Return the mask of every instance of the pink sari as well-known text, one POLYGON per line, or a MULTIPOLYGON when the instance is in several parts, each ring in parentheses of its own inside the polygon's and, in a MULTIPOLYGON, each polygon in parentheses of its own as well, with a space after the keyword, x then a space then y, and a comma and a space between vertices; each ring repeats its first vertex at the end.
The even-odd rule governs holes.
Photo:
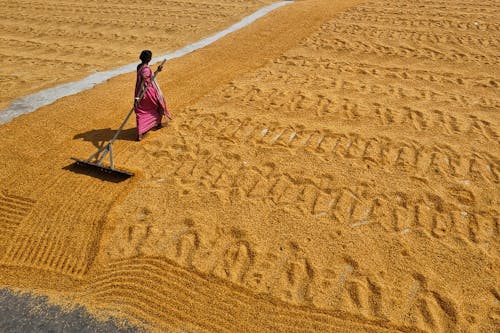
MULTIPOLYGON (((172 119, 171 115, 167 108, 165 99, 159 86, 155 79, 146 91, 143 97, 135 107, 136 119, 138 135, 142 135, 151 129, 161 124, 162 117, 165 116, 168 120, 172 119)), ((143 88, 147 86, 151 81, 153 74, 151 68, 146 64, 138 66, 135 92, 135 97, 139 96, 143 88)))

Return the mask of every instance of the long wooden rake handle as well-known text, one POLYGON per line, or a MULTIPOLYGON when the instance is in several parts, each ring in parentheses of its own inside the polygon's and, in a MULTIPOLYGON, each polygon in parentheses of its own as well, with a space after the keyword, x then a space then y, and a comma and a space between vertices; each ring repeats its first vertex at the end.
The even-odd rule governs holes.
POLYGON ((96 159, 96 164, 100 166, 109 152, 110 160, 110 166, 113 170, 114 164, 112 153, 112 145, 118 137, 135 109, 144 96, 147 90, 153 83, 157 75, 162 67, 166 61, 165 58, 160 64, 157 69, 154 73, 149 83, 145 86, 143 86, 139 96, 135 98, 134 105, 129 112, 118 129, 114 136, 107 144, 100 148, 86 160, 89 162, 92 162, 92 160, 96 159))

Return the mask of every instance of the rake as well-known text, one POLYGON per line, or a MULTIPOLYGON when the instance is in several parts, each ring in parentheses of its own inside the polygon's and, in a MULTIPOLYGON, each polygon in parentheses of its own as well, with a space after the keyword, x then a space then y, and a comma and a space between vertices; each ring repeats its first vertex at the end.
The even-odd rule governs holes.
POLYGON ((74 160, 76 165, 80 166, 108 174, 128 178, 134 176, 134 173, 126 170, 115 168, 113 153, 113 144, 119 136, 139 102, 141 101, 146 91, 153 83, 160 69, 166 61, 166 59, 161 62, 158 68, 154 73, 152 78, 148 84, 141 91, 139 95, 135 100, 134 105, 120 126, 112 139, 106 144, 100 148, 86 160, 72 157, 70 158, 74 160), (104 162, 107 156, 109 157, 109 165, 105 165, 104 162))

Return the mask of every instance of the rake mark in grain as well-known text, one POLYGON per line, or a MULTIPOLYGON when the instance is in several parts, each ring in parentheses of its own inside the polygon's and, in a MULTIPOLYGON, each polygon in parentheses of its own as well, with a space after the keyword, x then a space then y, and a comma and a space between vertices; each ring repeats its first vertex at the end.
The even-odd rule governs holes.
POLYGON ((0 242, 8 240, 12 237, 24 218, 29 214, 35 202, 34 200, 14 195, 4 191, 0 191, 0 242))
MULTIPOLYGON (((267 136, 274 140, 267 140, 260 138, 251 139, 246 138, 245 142, 260 145, 280 145, 294 149, 301 148, 311 149, 323 158, 328 160, 335 156, 347 159, 368 160, 382 166, 411 171, 417 175, 425 175, 431 172, 457 180, 469 179, 476 182, 499 183, 500 164, 495 158, 484 152, 461 153, 448 146, 427 146, 413 140, 396 141, 383 137, 365 137, 352 133, 345 134, 332 132, 328 130, 317 130, 304 128, 298 131, 298 126, 283 126, 277 125, 273 128, 263 123, 256 122, 248 123, 247 126, 254 128, 254 132, 258 132, 260 128, 265 128, 267 136), (294 138, 291 142, 289 138, 294 138)), ((199 126, 195 129, 190 127, 189 122, 182 126, 187 132, 182 133, 185 137, 190 132, 200 131, 205 135, 213 135, 217 134, 219 138, 225 138, 226 133, 222 133, 218 128, 199 126)), ((426 121, 421 120, 421 116, 413 116, 410 110, 405 118, 421 127, 426 125, 426 121)), ((239 119, 229 119, 219 118, 220 126, 225 126, 226 123, 239 122, 239 119)), ((393 122, 395 117, 392 112, 390 116, 380 116, 380 118, 386 117, 393 122)), ((228 138, 233 142, 239 142, 238 136, 228 138)), ((205 114, 201 117, 215 117, 215 115, 205 114)), ((197 164, 193 161, 191 165, 195 168, 197 164)), ((182 168, 189 168, 185 164, 182 168)))
POLYGON ((67 173, 58 178, 58 185, 49 187, 32 208, 29 221, 25 221, 16 229, 2 259, 2 263, 11 266, 18 266, 31 267, 63 274, 75 277, 82 277, 87 271, 95 256, 105 215, 110 205, 109 199, 117 196, 120 185, 110 185, 99 180, 72 173, 67 173), (81 202, 88 202, 83 206, 81 202), (68 192, 66 188, 73 189, 68 192), (101 198, 109 198, 105 200, 101 198))
MULTIPOLYGON (((336 75, 358 75, 367 76, 373 78, 386 80, 409 81, 424 82, 428 84, 437 83, 449 86, 461 86, 479 88, 499 88, 495 76, 467 75, 457 72, 440 70, 436 68, 422 68, 400 65, 383 65, 368 61, 362 62, 349 62, 325 58, 318 58, 307 56, 290 54, 292 55, 283 55, 273 61, 275 65, 285 68, 291 62, 297 63, 300 69, 305 68, 315 68, 317 71, 322 70, 325 74, 336 75)), ((285 72, 285 74, 281 73, 278 77, 275 73, 269 74, 268 81, 274 81, 279 80, 284 82, 297 84, 301 82, 308 83, 307 78, 302 74, 296 73, 293 77, 285 72)), ((226 98, 236 95, 241 89, 235 89, 234 82, 231 87, 232 91, 227 94, 226 98)), ((467 96, 470 98, 476 98, 473 96, 467 96)))
POLYGON ((165 260, 144 258, 114 263, 84 289, 85 297, 101 300, 103 304, 126 304, 125 311, 136 318, 153 320, 165 329, 171 329, 173 323, 179 323, 180 318, 184 325, 192 325, 206 331, 230 332, 242 329, 230 314, 235 311, 250 315, 255 308, 259 309, 260 321, 246 321, 247 330, 256 331, 267 331, 300 332, 312 330, 316 332, 333 332, 338 327, 349 327, 354 330, 366 330, 395 332, 400 330, 397 326, 381 326, 374 321, 358 318, 354 320, 337 318, 333 313, 323 312, 282 304, 278 301, 270 302, 243 290, 237 290, 229 287, 221 281, 210 279, 175 266, 165 260), (213 298, 213 294, 224 295, 223 299, 213 298), (195 289, 185 287, 196 284, 195 289), (131 297, 130 290, 134 290, 134 298, 131 297), (151 289, 150 285, 159 286, 151 289))
MULTIPOLYGON (((452 239, 456 236, 467 239, 487 252, 493 251, 498 242, 495 238, 499 235, 498 214, 495 210, 485 211, 477 211, 475 199, 471 192, 458 188, 450 188, 449 193, 453 200, 425 193, 415 198, 415 194, 374 192, 367 195, 364 189, 339 188, 332 186, 330 177, 304 180, 301 176, 288 173, 281 173, 274 167, 267 169, 254 166, 250 168, 237 166, 230 160, 208 158, 208 160, 190 161, 188 165, 195 165, 191 173, 180 175, 176 172, 170 176, 189 187, 202 186, 208 190, 218 194, 225 193, 225 197, 232 201, 235 195, 262 201, 281 207, 289 207, 305 216, 326 217, 334 221, 354 227, 374 222, 396 233, 406 229, 422 229, 431 237, 439 239, 452 239), (211 160, 226 166, 211 174, 213 166, 211 160), (226 179, 225 183, 217 181, 221 179, 226 179)), ((413 158, 404 157, 404 151, 399 151, 395 159, 397 163, 407 165, 413 158)), ((428 164, 434 168, 444 168, 434 155, 428 164)), ((181 168, 185 162, 181 161, 181 168)))
MULTIPOLYGON (((481 94, 466 97, 462 92, 447 91, 443 92, 416 88, 408 89, 406 85, 398 83, 383 86, 363 84, 359 82, 339 78, 324 80, 324 85, 330 85, 334 83, 339 87, 339 95, 333 95, 328 98, 323 97, 321 93, 311 94, 308 98, 309 102, 303 106, 304 111, 319 117, 326 116, 342 120, 376 121, 380 125, 399 125, 411 128, 419 132, 439 130, 443 131, 449 135, 471 134, 480 139, 497 142, 499 138, 495 124, 485 119, 470 114, 470 110, 483 109, 491 110, 500 106, 500 102, 496 97, 481 94), (379 103, 379 95, 399 101, 402 95, 406 97, 406 105, 395 107, 379 103), (445 103, 451 105, 455 108, 460 108, 464 112, 454 113, 445 110, 440 106, 436 106, 437 103, 441 104, 445 103), (426 107, 409 106, 411 101, 428 103, 426 107), (342 96, 347 90, 353 92, 348 96, 342 96), (360 94, 362 98, 356 98, 355 94, 360 94)), ((280 105, 274 108, 273 104, 268 105, 268 109, 282 112, 283 108, 291 103, 290 97, 274 97, 270 95, 271 91, 266 89, 261 89, 262 98, 275 101, 274 105, 280 105)), ((231 101, 236 107, 244 106, 250 108, 255 107, 240 101, 241 92, 234 92, 231 101)), ((298 82, 297 85, 308 85, 308 82, 298 82)), ((291 90, 294 87, 286 83, 287 89, 291 90)), ((318 82, 314 81, 311 89, 315 87, 318 82)), ((240 90, 244 91, 250 87, 242 87, 240 90)), ((263 136, 268 133, 263 131, 263 136)))

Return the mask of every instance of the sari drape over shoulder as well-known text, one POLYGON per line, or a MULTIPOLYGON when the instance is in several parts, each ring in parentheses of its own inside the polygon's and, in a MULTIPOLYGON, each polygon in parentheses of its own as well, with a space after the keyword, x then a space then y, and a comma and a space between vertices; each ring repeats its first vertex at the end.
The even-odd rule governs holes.
MULTIPOLYGON (((172 119, 170 112, 168 110, 164 96, 156 80, 154 79, 152 84, 146 90, 142 99, 135 106, 136 119, 138 134, 141 135, 153 128, 161 124, 162 116, 165 115, 168 120, 172 119)), ((150 83, 153 78, 153 73, 151 69, 146 63, 138 67, 135 91, 135 97, 138 97, 143 89, 150 83)))

